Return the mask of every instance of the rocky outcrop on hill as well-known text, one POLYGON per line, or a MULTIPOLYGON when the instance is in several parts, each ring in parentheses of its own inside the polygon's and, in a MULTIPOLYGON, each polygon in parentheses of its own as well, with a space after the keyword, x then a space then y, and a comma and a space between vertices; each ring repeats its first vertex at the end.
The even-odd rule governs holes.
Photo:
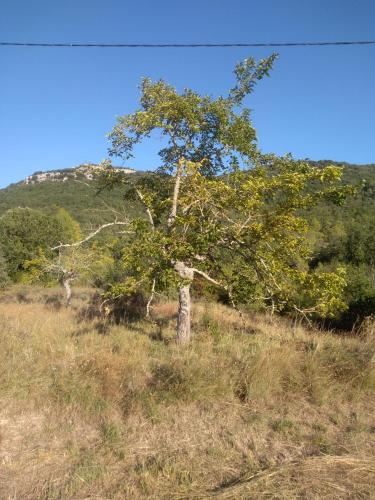
MULTIPOLYGON (((65 182, 71 179, 81 179, 92 180, 97 174, 98 165, 92 164, 83 164, 73 168, 55 170, 44 172, 37 172, 25 178, 21 183, 28 184, 35 184, 48 181, 57 182, 65 182)), ((114 167, 115 171, 120 171, 127 174, 134 173, 135 169, 114 167)))

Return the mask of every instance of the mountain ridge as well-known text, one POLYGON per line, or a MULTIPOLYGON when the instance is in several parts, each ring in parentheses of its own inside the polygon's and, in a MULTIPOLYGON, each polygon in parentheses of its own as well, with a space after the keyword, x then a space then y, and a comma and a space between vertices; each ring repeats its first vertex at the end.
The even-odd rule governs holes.
MULTIPOLYGON (((57 208, 62 207, 69 211, 78 222, 85 226, 91 223, 100 223, 109 221, 113 219, 113 210, 124 212, 128 215, 139 215, 140 208, 135 201, 125 199, 120 187, 116 188, 109 192, 98 192, 93 172, 98 165, 87 163, 70 168, 50 170, 46 172, 36 172, 19 182, 0 189, 0 216, 9 209, 20 207, 27 207, 44 211, 52 214, 57 208)), ((369 201, 375 202, 375 164, 360 165, 324 160, 315 161, 311 160, 305 160, 322 167, 328 164, 343 165, 343 183, 363 184, 362 194, 369 201)), ((147 175, 147 173, 128 168, 113 167, 132 176, 147 175)))
MULTIPOLYGON (((4 188, 0 189, 0 216, 8 210, 16 208, 26 208, 36 209, 48 213, 54 213, 59 208, 64 208, 83 226, 110 221, 113 217, 113 210, 124 211, 130 216, 139 213, 135 203, 125 200, 120 188, 116 188, 109 192, 98 192, 96 180, 98 165, 94 164, 82 164, 75 167, 64 169, 57 169, 44 172, 37 172, 16 183, 11 184, 4 188)), ((116 170, 132 176, 139 174, 136 170, 125 167, 112 167, 116 170)))
MULTIPOLYGON (((84 163, 72 168, 56 169, 45 171, 37 171, 17 183, 18 184, 35 184, 48 181, 54 182, 59 181, 65 182, 70 179, 74 179, 83 178, 87 180, 93 180, 95 176, 95 169, 101 168, 98 164, 88 163, 84 163)), ((113 167, 113 171, 121 171, 127 174, 136 172, 135 170, 127 167, 113 167)))

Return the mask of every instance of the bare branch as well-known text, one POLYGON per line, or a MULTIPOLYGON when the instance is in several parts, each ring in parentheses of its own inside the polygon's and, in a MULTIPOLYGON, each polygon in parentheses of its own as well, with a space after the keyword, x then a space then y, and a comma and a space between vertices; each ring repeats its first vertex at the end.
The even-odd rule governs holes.
POLYGON ((208 275, 208 274, 196 268, 193 268, 194 273, 198 274, 203 277, 208 281, 216 286, 220 287, 221 288, 226 289, 225 285, 222 284, 208 275))
POLYGON ((62 248, 70 248, 77 247, 92 239, 104 229, 113 226, 120 225, 122 226, 129 225, 129 222, 114 221, 114 222, 104 224, 91 233, 84 239, 80 241, 69 244, 64 244, 60 243, 60 244, 56 246, 51 248, 51 250, 58 250, 62 248))
MULTIPOLYGON (((117 210, 106 203, 105 200, 101 199, 100 198, 100 203, 106 208, 107 212, 114 214, 116 218, 120 216, 120 217, 124 217, 125 215, 125 213, 117 210)), ((86 209, 87 212, 98 212, 102 213, 104 209, 100 208, 98 209, 86 209)))
POLYGON ((148 206, 146 202, 143 194, 137 189, 136 188, 136 192, 142 203, 145 207, 147 214, 149 218, 150 223, 154 231, 155 226, 151 210, 148 206))
POLYGON ((150 310, 151 304, 154 299, 155 293, 155 289, 156 281, 154 277, 151 292, 151 294, 147 303, 146 308, 146 317, 147 319, 150 315, 150 310))
POLYGON ((281 291, 281 288, 277 282, 274 276, 271 272, 269 268, 266 264, 262 258, 259 258, 259 260, 263 266, 264 268, 271 278, 276 288, 280 291, 281 291))
POLYGON ((294 305, 293 307, 306 321, 311 328, 312 326, 312 321, 308 318, 307 314, 314 312, 315 309, 314 308, 306 309, 301 309, 294 305))
POLYGON ((196 268, 193 268, 193 272, 203 277, 208 281, 218 287, 221 288, 227 292, 230 301, 233 308, 234 309, 238 312, 241 318, 242 319, 243 319, 243 315, 236 305, 232 294, 228 286, 225 285, 216 280, 211 277, 206 273, 196 268))
POLYGON ((172 203, 171 211, 170 212, 167 223, 168 227, 172 226, 177 214, 177 209, 179 192, 180 188, 181 179, 183 171, 183 165, 184 159, 180 159, 177 166, 173 196, 172 203))

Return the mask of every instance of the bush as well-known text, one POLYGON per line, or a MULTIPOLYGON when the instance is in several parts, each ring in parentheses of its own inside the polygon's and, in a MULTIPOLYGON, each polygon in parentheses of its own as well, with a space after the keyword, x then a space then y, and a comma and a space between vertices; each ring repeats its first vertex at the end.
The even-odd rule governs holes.
POLYGON ((7 263, 3 255, 1 249, 0 251, 0 289, 6 288, 10 283, 10 279, 8 273, 8 268, 7 263))
POLYGON ((104 318, 109 321, 118 324, 140 320, 145 317, 146 311, 147 299, 141 292, 137 292, 128 296, 124 296, 116 300, 110 300, 104 301, 101 295, 97 293, 93 295, 87 307, 83 309, 80 314, 81 319, 85 319, 104 318))

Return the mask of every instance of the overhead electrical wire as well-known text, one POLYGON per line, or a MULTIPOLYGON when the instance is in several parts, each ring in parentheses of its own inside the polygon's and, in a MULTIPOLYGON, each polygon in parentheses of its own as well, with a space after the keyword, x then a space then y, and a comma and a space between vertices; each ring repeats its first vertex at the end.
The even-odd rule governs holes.
POLYGON ((40 47, 59 48, 63 47, 74 48, 237 48, 246 47, 298 47, 321 46, 340 46, 363 45, 375 45, 375 40, 358 40, 356 41, 328 41, 306 42, 280 42, 258 43, 190 43, 109 43, 59 43, 19 42, 0 42, 0 47, 40 47))

